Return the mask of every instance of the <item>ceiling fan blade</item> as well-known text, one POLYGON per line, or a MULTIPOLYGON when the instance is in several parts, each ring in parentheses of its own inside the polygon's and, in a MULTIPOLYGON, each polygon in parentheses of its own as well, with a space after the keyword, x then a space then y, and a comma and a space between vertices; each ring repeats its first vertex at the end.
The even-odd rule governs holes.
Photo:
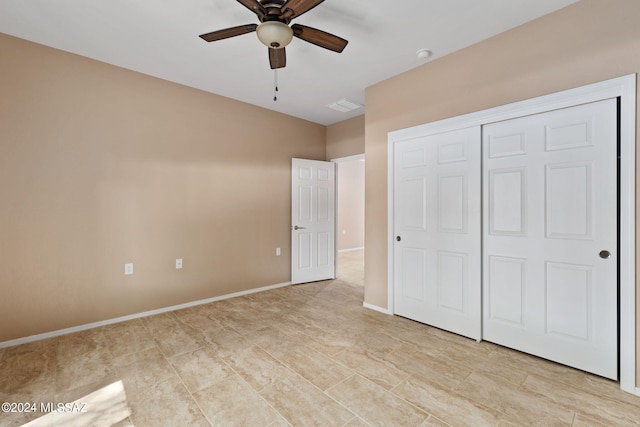
POLYGON ((247 8, 253 12, 261 18, 265 16, 267 13, 265 9, 262 5, 258 0, 236 0, 240 3, 247 8))
POLYGON ((199 37, 208 42, 212 42, 249 33, 254 32, 258 26, 257 24, 248 24, 245 25, 229 28, 208 33, 200 35, 199 37))
POLYGON ((348 41, 339 37, 323 31, 313 28, 298 24, 291 25, 291 27, 296 37, 321 47, 340 53, 342 52, 348 43, 348 41))
POLYGON ((272 48, 268 48, 269 54, 269 58, 271 69, 285 68, 286 64, 286 55, 285 48, 274 49, 272 48))
POLYGON ((288 19, 292 19, 299 16, 303 14, 322 3, 325 0, 288 0, 283 7, 284 12, 283 16, 288 19))

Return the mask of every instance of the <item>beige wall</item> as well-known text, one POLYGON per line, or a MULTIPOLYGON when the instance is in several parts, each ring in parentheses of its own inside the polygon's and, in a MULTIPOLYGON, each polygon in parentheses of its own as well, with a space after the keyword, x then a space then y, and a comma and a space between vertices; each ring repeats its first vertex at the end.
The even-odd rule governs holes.
POLYGON ((3 35, 0 35, 0 290, 0 342, 8 340, 249 289, 290 281, 290 158, 326 159, 326 127, 3 35), (134 261, 134 276, 123 276, 123 264, 134 261), (175 258, 184 258, 184 270, 175 270, 175 258), (275 257, 275 247, 282 247, 282 256, 275 257))
POLYGON ((359 116, 331 125, 327 127, 327 147, 326 152, 328 160, 351 156, 365 153, 365 116, 359 116))
POLYGON ((438 120, 633 73, 640 72, 640 0, 582 0, 574 5, 473 46, 368 88, 366 92, 367 112, 365 119, 366 149, 366 244, 365 302, 380 307, 387 307, 387 132, 438 120))

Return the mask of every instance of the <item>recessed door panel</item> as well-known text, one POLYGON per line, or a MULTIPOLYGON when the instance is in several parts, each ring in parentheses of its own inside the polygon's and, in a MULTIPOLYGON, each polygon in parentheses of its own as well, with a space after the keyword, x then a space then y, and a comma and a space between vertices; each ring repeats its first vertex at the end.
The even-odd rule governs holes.
POLYGON ((546 262, 546 328, 548 334, 557 334, 573 339, 590 340, 591 323, 593 303, 591 293, 592 267, 560 263, 546 262))
POLYGON ((526 260, 517 258, 492 256, 489 259, 488 288, 488 307, 485 307, 489 314, 490 320, 506 322, 516 325, 523 325, 524 292, 526 260))
POLYGON ((592 163, 548 165, 546 169, 546 220, 547 238, 589 239, 593 236, 591 232, 593 215, 592 196, 592 163))
POLYGON ((298 217, 300 221, 312 221, 313 201, 313 188, 308 185, 298 187, 298 217))
POLYGON ((466 144, 464 140, 459 140, 461 141, 447 142, 438 144, 438 164, 466 161, 467 159, 465 148, 466 144))
POLYGON ((333 192, 329 188, 323 187, 319 187, 317 190, 317 217, 318 221, 326 222, 331 220, 332 208, 331 210, 332 201, 330 198, 333 192))
POLYGON ((301 181, 311 181, 313 178, 313 167, 301 166, 298 170, 298 180, 301 181))
POLYGON ((525 147, 525 137, 523 133, 513 133, 515 134, 497 135, 491 135, 487 140, 488 158, 494 158, 516 156, 526 154, 525 147))
POLYGON ((438 180, 438 228, 440 232, 465 233, 467 220, 467 196, 466 192, 467 184, 465 175, 454 175, 452 176, 440 176, 438 180))
POLYGON ((524 167, 517 169, 501 169, 489 171, 489 228, 491 234, 514 235, 526 235, 526 171, 524 167))
POLYGON ((312 268, 313 245, 313 236, 309 233, 298 233, 298 245, 297 268, 301 270, 308 269, 312 268))
POLYGON ((332 173, 332 169, 324 167, 321 167, 317 169, 318 179, 318 181, 322 181, 326 182, 331 180, 332 173))
POLYGON ((403 168, 411 168, 425 166, 427 162, 427 149, 424 147, 416 147, 413 149, 402 152, 401 157, 402 161, 401 164, 403 168))
POLYGON ((437 279, 438 285, 438 305, 443 308, 464 312, 464 293, 467 286, 467 255, 462 253, 457 253, 438 251, 437 279))
POLYGON ((331 244, 331 237, 329 232, 319 232, 317 235, 317 263, 318 267, 328 267, 332 259, 331 254, 330 253, 332 249, 331 244))
POLYGON ((426 250, 419 248, 404 247, 402 251, 402 258, 403 262, 402 266, 403 292, 403 297, 419 302, 425 301, 426 263, 426 250))
POLYGON ((591 138, 591 133, 592 123, 588 120, 575 123, 564 123, 560 122, 556 124, 550 124, 545 127, 546 131, 546 151, 569 149, 584 147, 592 145, 591 138))
POLYGON ((400 203, 401 203, 399 215, 400 215, 403 227, 418 230, 426 230, 426 212, 427 204, 426 200, 427 182, 424 177, 411 177, 402 181, 398 187, 400 194, 400 203))

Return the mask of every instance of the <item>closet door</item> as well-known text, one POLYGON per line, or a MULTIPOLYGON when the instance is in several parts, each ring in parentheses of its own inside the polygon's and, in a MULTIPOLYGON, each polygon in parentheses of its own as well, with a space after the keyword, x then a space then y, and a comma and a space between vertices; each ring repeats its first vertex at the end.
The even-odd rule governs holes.
POLYGON ((394 231, 395 235, 394 260, 394 310, 396 314, 472 338, 479 340, 481 331, 481 239, 480 152, 481 142, 480 127, 474 127, 397 143, 394 148, 394 231))
POLYGON ((483 339, 613 379, 618 377, 617 179, 617 101, 613 99, 487 125, 483 127, 483 339))

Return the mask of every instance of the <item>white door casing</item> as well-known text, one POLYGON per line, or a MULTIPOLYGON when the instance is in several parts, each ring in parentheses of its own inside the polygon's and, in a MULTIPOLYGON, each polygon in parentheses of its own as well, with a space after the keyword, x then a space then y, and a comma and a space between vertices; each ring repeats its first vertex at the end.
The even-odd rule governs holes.
POLYGON ((618 378, 617 200, 617 99, 597 102, 486 125, 483 132, 483 339, 613 379, 618 378), (606 260, 598 254, 607 250, 610 254, 606 260))
POLYGON ((335 163, 329 162, 293 158, 292 163, 292 203, 291 224, 292 284, 296 284, 335 278, 335 163))
POLYGON ((478 340, 481 338, 481 288, 480 149, 480 126, 411 140, 396 144, 395 159, 395 245, 395 312, 400 315, 478 340))

